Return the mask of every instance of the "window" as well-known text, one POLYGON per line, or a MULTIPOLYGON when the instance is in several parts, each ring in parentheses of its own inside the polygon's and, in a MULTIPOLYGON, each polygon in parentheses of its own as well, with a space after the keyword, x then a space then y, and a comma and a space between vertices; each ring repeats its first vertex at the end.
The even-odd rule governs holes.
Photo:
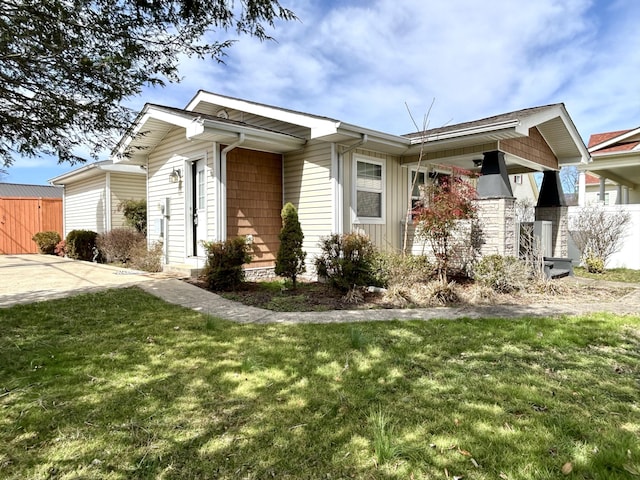
POLYGON ((355 167, 354 171, 355 181, 355 223, 384 223, 384 164, 380 161, 358 156, 354 156, 355 160, 355 167))
POLYGON ((522 184, 523 182, 523 176, 521 175, 514 175, 513 178, 513 182, 516 184, 522 184))
POLYGON ((414 169, 410 169, 409 186, 410 191, 417 174, 417 180, 414 187, 411 193, 411 208, 412 212, 417 208, 422 206, 422 202, 420 196, 420 186, 424 185, 426 184, 427 176, 426 172, 422 171, 417 171, 414 169))

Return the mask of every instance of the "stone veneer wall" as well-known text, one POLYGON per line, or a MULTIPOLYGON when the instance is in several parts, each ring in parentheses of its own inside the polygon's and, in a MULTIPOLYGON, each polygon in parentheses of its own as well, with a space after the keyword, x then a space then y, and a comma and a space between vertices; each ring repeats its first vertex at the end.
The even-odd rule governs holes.
POLYGON ((562 206, 555 207, 536 207, 535 212, 535 221, 551 221, 552 225, 552 257, 568 258, 568 207, 562 206))
POLYGON ((507 256, 516 256, 516 239, 515 198, 489 198, 476 200, 478 219, 482 229, 483 243, 480 251, 482 256, 497 254, 507 256))

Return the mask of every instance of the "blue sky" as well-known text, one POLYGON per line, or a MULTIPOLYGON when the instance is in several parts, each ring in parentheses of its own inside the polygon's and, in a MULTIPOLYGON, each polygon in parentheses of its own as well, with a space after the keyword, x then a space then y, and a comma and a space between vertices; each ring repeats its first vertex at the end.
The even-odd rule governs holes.
MULTIPOLYGON (((407 104, 419 122, 435 98, 429 121, 429 127, 462 122, 529 107, 564 102, 585 143, 591 133, 640 127, 640 34, 636 23, 640 15, 640 3, 636 0, 494 0, 485 3, 474 0, 414 0, 326 1, 280 0, 297 14, 299 21, 277 24, 272 34, 277 41, 263 43, 243 36, 227 53, 226 64, 186 57, 181 63, 182 82, 162 88, 147 88, 140 97, 129 99, 127 104, 138 111, 147 102, 183 108, 199 89, 321 115, 389 133, 400 134, 415 130, 407 112, 407 104)), ((48 179, 75 168, 68 165, 58 165, 55 158, 17 159, 2 181, 14 183, 47 184, 48 179)), ((220 38, 232 38, 231 34, 218 33, 220 38)))

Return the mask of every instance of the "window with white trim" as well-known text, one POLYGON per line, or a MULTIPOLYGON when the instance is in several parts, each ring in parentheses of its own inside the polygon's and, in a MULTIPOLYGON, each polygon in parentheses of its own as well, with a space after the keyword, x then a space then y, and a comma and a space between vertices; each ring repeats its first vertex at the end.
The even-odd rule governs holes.
POLYGON ((383 161, 366 157, 354 155, 354 176, 355 180, 354 185, 354 204, 355 216, 354 223, 384 223, 385 178, 384 165, 383 161))
POLYGON ((411 207, 412 213, 416 208, 424 206, 422 204, 420 187, 425 185, 427 181, 427 175, 426 171, 421 170, 419 171, 415 169, 410 169, 409 182, 409 189, 410 191, 413 185, 413 189, 411 192, 411 207), (414 187, 413 181, 414 183, 417 174, 417 180, 414 187))

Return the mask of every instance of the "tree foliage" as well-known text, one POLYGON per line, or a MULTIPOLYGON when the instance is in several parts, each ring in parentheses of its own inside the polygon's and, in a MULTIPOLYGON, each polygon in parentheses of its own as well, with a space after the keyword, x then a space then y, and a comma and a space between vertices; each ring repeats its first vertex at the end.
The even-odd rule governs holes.
POLYGON ((146 199, 134 200, 136 199, 128 199, 119 203, 118 207, 118 211, 122 211, 127 225, 136 229, 136 231, 146 235, 147 231, 147 203, 146 199))
POLYGON ((475 188, 461 176, 463 172, 453 169, 450 175, 440 175, 425 186, 422 192, 422 206, 417 208, 413 213, 416 226, 416 235, 427 240, 434 254, 439 279, 443 282, 447 283, 447 273, 451 258, 454 253, 455 240, 461 220, 470 220, 477 217, 477 209, 474 203, 476 196, 475 188))
POLYGON ((60 161, 76 162, 82 160, 74 156, 73 149, 80 145, 90 147, 93 154, 112 146, 113 134, 122 134, 133 118, 133 112, 121 105, 121 101, 141 93, 143 86, 179 81, 179 61, 186 56, 221 60, 232 40, 211 40, 214 32, 231 30, 263 40, 270 39, 265 27, 274 25, 275 21, 296 19, 293 12, 281 6, 278 0, 242 0, 235 2, 224 0, 2 0, 0 7, 0 126, 0 158, 5 166, 12 165, 14 155, 33 156, 43 153, 57 155, 60 161))
POLYGON ((577 215, 570 217, 569 232, 581 255, 581 259, 588 269, 594 273, 601 273, 604 269, 608 259, 621 248, 621 241, 625 234, 631 220, 629 212, 619 209, 614 210, 606 208, 599 204, 592 204, 579 209, 577 215))
POLYGON ((302 249, 303 241, 304 237, 298 217, 297 211, 295 207, 292 203, 288 202, 283 208, 281 214, 283 225, 279 235, 280 244, 276 259, 275 274, 291 279, 295 290, 296 284, 297 276, 305 271, 305 258, 306 254, 302 249))

